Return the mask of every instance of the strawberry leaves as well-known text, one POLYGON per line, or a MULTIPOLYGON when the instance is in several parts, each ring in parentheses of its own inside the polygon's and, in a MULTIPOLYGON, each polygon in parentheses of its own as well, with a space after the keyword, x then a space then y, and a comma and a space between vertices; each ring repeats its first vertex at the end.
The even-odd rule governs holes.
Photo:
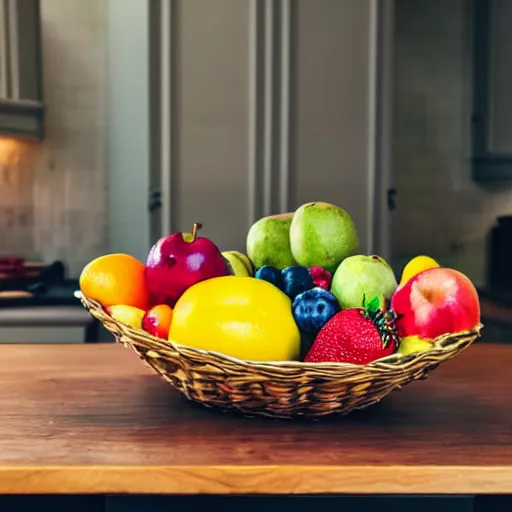
POLYGON ((381 306, 381 301, 378 297, 374 297, 366 306, 365 308, 367 312, 370 316, 373 315, 377 314, 382 309, 381 306))
POLYGON ((375 297, 368 302, 366 302, 366 297, 363 297, 363 309, 362 314, 371 320, 376 327, 382 340, 383 347, 387 347, 389 343, 393 343, 398 341, 398 334, 396 326, 396 313, 389 306, 389 301, 384 298, 375 297))

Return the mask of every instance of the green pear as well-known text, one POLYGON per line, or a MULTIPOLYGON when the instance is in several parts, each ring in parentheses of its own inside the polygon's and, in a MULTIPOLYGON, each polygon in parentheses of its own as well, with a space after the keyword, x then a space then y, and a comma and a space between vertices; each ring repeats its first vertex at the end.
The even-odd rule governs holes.
POLYGON ((400 342, 397 352, 405 356, 411 354, 425 352, 432 348, 432 343, 427 339, 420 338, 420 337, 415 335, 403 338, 400 342))
POLYGON ((274 267, 281 270, 289 266, 296 266, 297 264, 292 255, 290 245, 290 227, 294 213, 283 213, 285 214, 274 215, 262 218, 253 224, 249 230, 246 243, 246 253, 256 269, 266 265, 274 267))
POLYGON ((248 257, 244 254, 238 251, 223 251, 222 255, 227 263, 232 275, 239 276, 252 277, 254 274, 254 269, 252 263, 248 257))
POLYGON ((319 266, 333 273, 344 259, 357 253, 359 249, 359 239, 355 225, 349 214, 341 208, 333 204, 322 202, 305 203, 295 211, 290 229, 290 241, 292 255, 299 265, 306 267, 319 266))
POLYGON ((333 276, 331 286, 331 293, 337 298, 342 309, 363 307, 365 301, 367 302, 376 297, 380 299, 390 299, 397 287, 397 281, 393 271, 386 261, 380 256, 355 255, 347 258, 339 265, 333 276))

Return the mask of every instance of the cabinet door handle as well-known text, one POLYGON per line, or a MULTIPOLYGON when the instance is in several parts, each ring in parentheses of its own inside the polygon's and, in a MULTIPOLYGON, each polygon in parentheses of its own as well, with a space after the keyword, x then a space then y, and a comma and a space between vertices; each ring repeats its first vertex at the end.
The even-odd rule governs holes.
POLYGON ((150 212, 154 212, 162 207, 161 196, 161 192, 160 190, 156 190, 151 192, 150 192, 149 196, 148 205, 148 209, 150 212))
POLYGON ((150 212, 153 212, 161 208, 162 207, 162 203, 160 199, 156 199, 150 200, 148 209, 149 209, 150 212))
POLYGON ((397 190, 394 188, 390 188, 389 190, 388 188, 387 199, 388 207, 389 211, 394 211, 396 208, 396 198, 397 190))

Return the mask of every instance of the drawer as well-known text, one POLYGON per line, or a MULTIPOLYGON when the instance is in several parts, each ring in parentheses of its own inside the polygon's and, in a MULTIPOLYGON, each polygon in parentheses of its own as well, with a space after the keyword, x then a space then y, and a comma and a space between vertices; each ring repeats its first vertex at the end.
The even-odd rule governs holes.
POLYGON ((91 316, 86 310, 76 307, 56 306, 8 308, 0 310, 0 343, 83 343, 86 338, 86 329, 94 322, 91 316))

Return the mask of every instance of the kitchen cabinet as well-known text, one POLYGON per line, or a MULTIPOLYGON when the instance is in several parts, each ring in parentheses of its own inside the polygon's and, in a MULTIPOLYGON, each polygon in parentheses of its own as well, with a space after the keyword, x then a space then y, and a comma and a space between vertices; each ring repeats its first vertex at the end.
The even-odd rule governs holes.
POLYGON ((39 0, 0 0, 0 135, 26 137, 40 139, 43 135, 43 118, 44 114, 42 88, 41 36, 39 0))
POLYGON ((473 97, 472 130, 473 175, 474 179, 481 182, 498 181, 510 181, 512 177, 512 122, 509 113, 512 106, 510 91, 512 84, 512 69, 509 64, 512 53, 512 34, 509 29, 512 18, 512 3, 507 0, 480 0, 472 5, 473 33, 473 97))
POLYGON ((109 0, 109 61, 113 63, 109 78, 110 97, 109 128, 110 141, 109 170, 114 187, 109 198, 111 234, 110 251, 125 251, 144 259, 151 244, 159 237, 175 231, 190 231, 194 222, 203 223, 202 234, 215 240, 222 250, 244 250, 247 230, 259 217, 294 210, 307 201, 328 201, 342 206, 352 215, 359 231, 362 252, 378 252, 386 257, 387 193, 391 123, 390 106, 391 45, 393 1, 370 0, 166 0, 128 5, 122 0, 109 0))
POLYGON ((3 307, 0 311, 0 344, 7 343, 83 343, 87 341, 97 341, 87 339, 87 329, 93 324, 94 320, 85 309, 79 306, 37 306, 3 307))

